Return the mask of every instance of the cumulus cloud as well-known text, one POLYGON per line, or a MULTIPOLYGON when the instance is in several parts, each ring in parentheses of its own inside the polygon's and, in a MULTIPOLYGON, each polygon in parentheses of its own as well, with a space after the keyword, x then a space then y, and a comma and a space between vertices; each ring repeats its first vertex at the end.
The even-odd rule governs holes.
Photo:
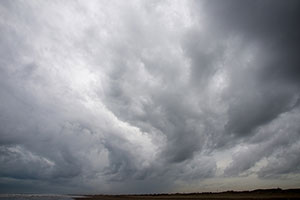
MULTIPOLYGON (((189 185, 192 190, 200 190, 206 180, 229 180, 233 178, 254 176, 259 180, 273 179, 280 186, 285 187, 283 180, 292 175, 299 175, 299 101, 300 97, 299 78, 299 45, 297 39, 299 33, 298 22, 300 5, 298 1, 240 1, 236 0, 218 1, 132 1, 116 1, 66 1, 62 2, 50 1, 37 2, 31 1, 2 1, 0 7, 0 58, 0 178, 1 192, 96 192, 119 193, 162 192, 179 191, 189 185)), ((214 191, 221 183, 216 183, 209 188, 214 191)), ((240 189, 236 186, 228 189, 240 189)))

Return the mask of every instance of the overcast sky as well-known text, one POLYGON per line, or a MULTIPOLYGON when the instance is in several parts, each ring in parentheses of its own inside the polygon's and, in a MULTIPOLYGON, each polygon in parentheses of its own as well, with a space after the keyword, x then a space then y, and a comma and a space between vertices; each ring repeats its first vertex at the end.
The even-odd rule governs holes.
POLYGON ((238 190, 275 187, 288 188, 300 187, 300 50, 299 39, 300 0, 229 0, 189 1, 177 0, 164 1, 154 0, 102 1, 92 0, 34 1, 1 0, 0 5, 0 193, 36 192, 51 193, 145 193, 238 190))

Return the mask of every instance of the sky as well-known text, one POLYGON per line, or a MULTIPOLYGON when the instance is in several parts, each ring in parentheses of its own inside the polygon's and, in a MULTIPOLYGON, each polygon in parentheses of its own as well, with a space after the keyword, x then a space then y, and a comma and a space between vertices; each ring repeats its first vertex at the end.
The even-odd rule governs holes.
POLYGON ((300 182, 300 29, 300 1, 296 0, 197 0, 138 0, 118 1, 90 0, 39 1, 31 0, 1 0, 0 5, 0 193, 105 193, 109 194, 249 190, 259 188, 300 188, 300 182))

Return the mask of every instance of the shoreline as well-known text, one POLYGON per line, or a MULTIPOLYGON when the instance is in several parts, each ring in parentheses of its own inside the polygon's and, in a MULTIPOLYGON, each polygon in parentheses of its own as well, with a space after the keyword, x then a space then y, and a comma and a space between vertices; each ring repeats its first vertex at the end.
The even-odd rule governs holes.
POLYGON ((106 195, 102 194, 96 195, 83 195, 84 197, 74 199, 79 200, 112 200, 125 199, 123 200, 130 199, 150 199, 148 200, 154 199, 158 200, 160 199, 164 200, 169 199, 169 200, 174 199, 187 199, 191 200, 202 199, 222 199, 231 200, 235 199, 236 200, 241 199, 245 200, 265 199, 265 200, 274 199, 282 200, 289 199, 300 199, 300 189, 284 189, 286 190, 278 189, 256 189, 258 190, 246 191, 235 191, 215 192, 193 193, 187 193, 153 194, 132 194, 110 195, 106 195))

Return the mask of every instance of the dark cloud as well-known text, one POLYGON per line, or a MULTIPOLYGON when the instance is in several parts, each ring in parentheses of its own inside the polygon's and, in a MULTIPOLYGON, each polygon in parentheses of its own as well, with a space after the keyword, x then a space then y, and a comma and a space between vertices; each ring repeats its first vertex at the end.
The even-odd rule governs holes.
MULTIPOLYGON (((273 179, 284 188, 286 176, 292 181, 291 175, 299 175, 299 104, 299 48, 298 35, 299 1, 246 1, 230 0, 224 1, 205 1, 157 1, 153 2, 133 1, 126 3, 114 1, 104 4, 98 1, 82 2, 18 2, 2 1, 0 7, 0 58, 0 180, 1 192, 79 192, 135 193, 180 191, 181 187, 197 191, 207 181, 221 181, 210 186, 211 191, 232 178, 248 178, 254 175, 259 180, 273 179)), ((236 186, 228 189, 240 189, 236 186)))
POLYGON ((299 77, 298 67, 299 59, 296 55, 299 50, 297 36, 300 30, 296 24, 299 13, 299 2, 295 1, 250 1, 242 2, 234 0, 221 3, 217 1, 208 1, 204 2, 204 7, 207 12, 211 14, 208 20, 209 25, 221 37, 234 37, 241 38, 238 47, 240 52, 236 52, 240 57, 235 56, 231 59, 241 60, 241 52, 254 45, 260 46, 255 50, 260 52, 253 61, 236 63, 235 71, 231 73, 232 91, 228 94, 234 99, 234 103, 230 105, 229 114, 234 117, 229 120, 228 128, 237 133, 246 134, 250 132, 252 128, 268 122, 289 108, 289 101, 299 89, 298 85, 287 85, 284 90, 285 82, 298 81, 299 77), (239 69, 246 65, 247 69, 239 69))

